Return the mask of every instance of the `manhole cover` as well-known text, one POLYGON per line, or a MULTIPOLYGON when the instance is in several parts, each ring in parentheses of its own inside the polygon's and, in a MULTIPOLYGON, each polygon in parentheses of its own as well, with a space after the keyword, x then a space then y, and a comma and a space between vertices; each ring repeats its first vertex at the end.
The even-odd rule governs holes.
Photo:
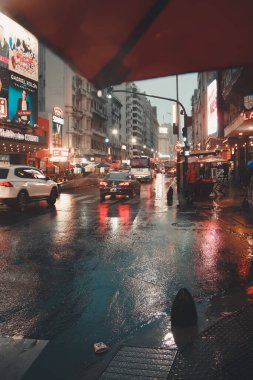
POLYGON ((195 225, 195 223, 189 222, 175 222, 177 223, 172 223, 172 226, 178 227, 185 228, 191 227, 195 225))

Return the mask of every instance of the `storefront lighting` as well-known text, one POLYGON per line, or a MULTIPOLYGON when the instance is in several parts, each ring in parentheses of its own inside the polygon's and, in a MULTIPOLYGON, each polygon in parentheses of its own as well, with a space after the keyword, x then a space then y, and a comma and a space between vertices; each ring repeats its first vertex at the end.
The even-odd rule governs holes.
POLYGON ((239 132, 239 136, 242 136, 244 134, 241 132, 239 132))

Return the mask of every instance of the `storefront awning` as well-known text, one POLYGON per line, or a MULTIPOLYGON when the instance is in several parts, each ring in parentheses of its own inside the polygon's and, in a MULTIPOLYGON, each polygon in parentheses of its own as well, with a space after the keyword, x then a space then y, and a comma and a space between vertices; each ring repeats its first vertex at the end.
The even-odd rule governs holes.
POLYGON ((253 4, 252 0, 233 1, 229 0, 211 0, 207 1, 193 0, 148 0, 128 1, 110 0, 97 2, 92 0, 50 0, 46 4, 44 0, 29 1, 8 0, 1 2, 1 10, 32 32, 37 37, 70 63, 86 78, 100 88, 127 81, 134 81, 183 73, 210 70, 253 63, 253 57, 250 47, 252 43, 252 24, 253 4))

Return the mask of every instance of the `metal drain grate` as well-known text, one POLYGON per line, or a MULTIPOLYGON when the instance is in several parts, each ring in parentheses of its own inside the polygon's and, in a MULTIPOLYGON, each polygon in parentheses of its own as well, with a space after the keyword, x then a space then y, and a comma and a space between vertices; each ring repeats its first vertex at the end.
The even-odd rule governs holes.
POLYGON ((175 222, 177 223, 172 223, 172 226, 177 227, 183 228, 187 228, 190 227, 195 226, 195 223, 189 222, 175 222))
POLYGON ((123 346, 117 353, 99 379, 104 380, 138 380, 167 379, 171 367, 176 354, 176 349, 155 348, 139 347, 123 346))

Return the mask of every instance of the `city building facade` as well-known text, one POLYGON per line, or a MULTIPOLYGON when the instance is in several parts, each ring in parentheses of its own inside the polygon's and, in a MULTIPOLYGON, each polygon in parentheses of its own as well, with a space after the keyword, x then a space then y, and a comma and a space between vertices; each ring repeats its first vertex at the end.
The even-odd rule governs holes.
POLYGON ((0 12, 0 22, 3 31, 4 47, 1 51, 0 60, 0 146, 0 162, 15 164, 23 164, 38 165, 37 151, 48 148, 48 128, 47 121, 38 117, 38 40, 30 33, 18 24, 5 15, 0 12))
POLYGON ((156 107, 152 107, 151 102, 143 95, 139 95, 140 91, 134 82, 129 83, 124 83, 114 87, 115 92, 122 105, 122 127, 126 137, 126 150, 129 157, 136 155, 147 155, 152 157, 154 153, 158 148, 158 129, 159 125, 157 119, 157 114, 156 107))
POLYGON ((176 160, 176 152, 175 147, 177 140, 177 135, 173 135, 173 127, 171 124, 165 123, 159 127, 158 148, 159 156, 160 160, 165 160, 172 161, 176 160))

